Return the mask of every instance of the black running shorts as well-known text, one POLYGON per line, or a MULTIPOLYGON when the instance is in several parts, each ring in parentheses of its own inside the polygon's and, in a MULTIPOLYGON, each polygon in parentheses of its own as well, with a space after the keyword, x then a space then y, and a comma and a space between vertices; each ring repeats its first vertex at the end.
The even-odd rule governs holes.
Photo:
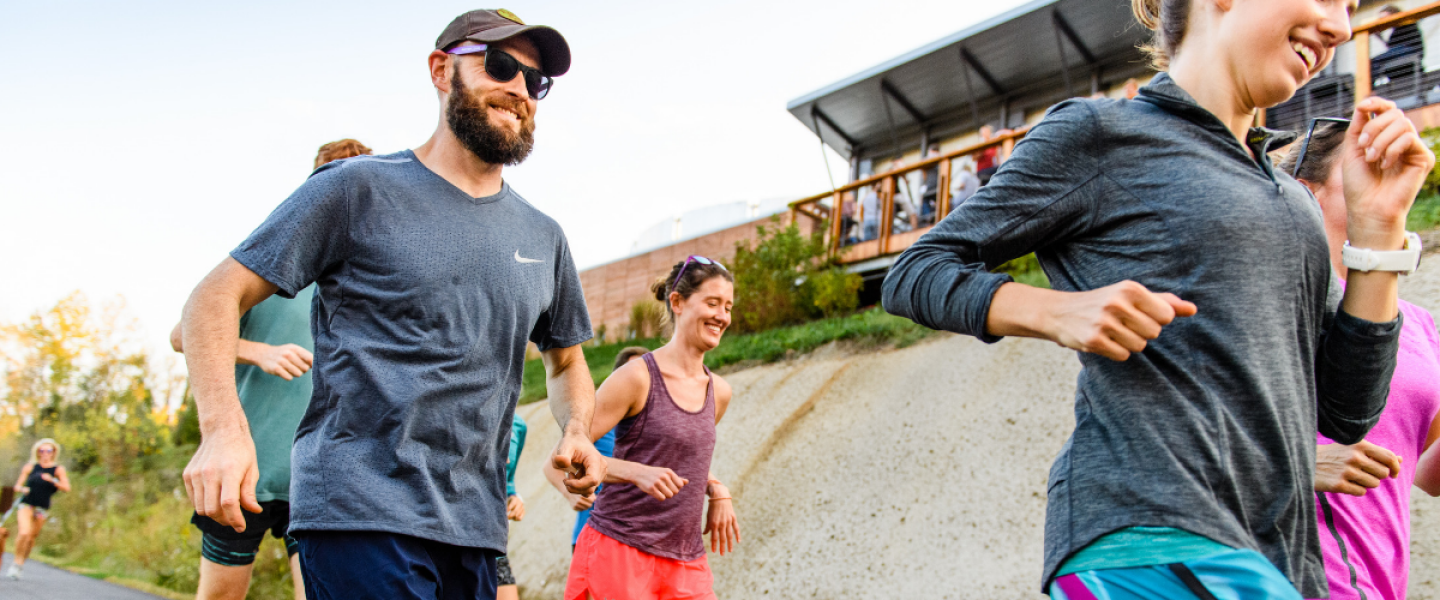
POLYGON ((268 529, 275 538, 284 540, 289 557, 298 553, 298 546, 295 540, 288 535, 289 515, 289 503, 285 501, 261 502, 262 512, 257 514, 242 510, 246 520, 246 530, 242 533, 197 513, 192 516, 191 523, 203 532, 202 545, 202 556, 211 562, 225 566, 244 566, 252 564, 268 529))

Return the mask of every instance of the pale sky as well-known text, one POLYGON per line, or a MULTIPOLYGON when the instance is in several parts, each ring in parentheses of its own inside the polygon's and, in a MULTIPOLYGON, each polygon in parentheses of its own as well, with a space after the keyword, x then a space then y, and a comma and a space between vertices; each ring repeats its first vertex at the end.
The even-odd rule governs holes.
MULTIPOLYGON (((383 154, 414 147, 429 138, 438 119, 438 102, 426 74, 426 57, 441 29, 457 14, 482 6, 450 1, 409 2, 264 0, 241 3, 132 1, 0 2, 0 322, 14 322, 78 289, 96 302, 123 295, 158 354, 192 287, 306 178, 319 144, 353 136, 383 154)), ((505 4, 528 23, 554 26, 569 40, 575 61, 537 112, 536 149, 525 164, 504 171, 512 188, 563 225, 580 269, 623 257, 636 234, 663 217, 716 203, 812 194, 830 187, 817 140, 784 109, 790 100, 1022 4, 1019 0, 960 1, 744 0, 717 2, 550 0, 505 4)), ((842 158, 829 154, 837 182, 846 174, 842 158)))

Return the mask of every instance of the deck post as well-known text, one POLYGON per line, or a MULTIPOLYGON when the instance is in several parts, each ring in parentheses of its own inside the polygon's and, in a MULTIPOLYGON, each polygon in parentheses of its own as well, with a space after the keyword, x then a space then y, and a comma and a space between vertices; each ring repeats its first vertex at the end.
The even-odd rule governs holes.
POLYGON ((1372 82, 1369 31, 1357 32, 1354 39, 1356 58, 1357 62, 1355 76, 1355 100, 1357 104, 1371 95, 1372 89, 1372 82))

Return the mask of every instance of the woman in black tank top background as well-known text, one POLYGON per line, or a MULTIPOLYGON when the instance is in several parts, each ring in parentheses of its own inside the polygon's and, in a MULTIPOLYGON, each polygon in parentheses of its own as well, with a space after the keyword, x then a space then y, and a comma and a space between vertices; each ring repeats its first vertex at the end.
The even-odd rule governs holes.
POLYGON ((19 579, 25 562, 46 519, 53 495, 58 491, 69 492, 71 488, 67 473, 64 467, 58 464, 59 444, 52 439, 46 438, 34 443, 31 460, 23 467, 14 489, 22 495, 17 513, 19 535, 17 539, 14 553, 15 559, 6 575, 12 579, 19 579))
POLYGON ((704 366, 704 354, 717 346, 730 323, 733 304, 733 277, 722 264, 703 257, 690 256, 652 286, 657 300, 665 303, 675 330, 670 340, 659 349, 619 368, 598 389, 590 436, 597 440, 614 428, 616 435, 614 458, 607 459, 606 485, 595 501, 592 515, 577 541, 564 597, 568 600, 621 597, 637 600, 663 600, 673 598, 714 598, 712 577, 707 562, 704 535, 710 534, 710 550, 724 555, 741 539, 730 491, 709 471, 715 443, 715 427, 727 409, 732 393, 730 385, 704 366))

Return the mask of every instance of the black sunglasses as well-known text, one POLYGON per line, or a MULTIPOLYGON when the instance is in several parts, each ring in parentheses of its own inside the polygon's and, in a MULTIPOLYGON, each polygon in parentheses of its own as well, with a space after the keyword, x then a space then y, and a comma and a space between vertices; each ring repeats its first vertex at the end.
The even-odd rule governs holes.
POLYGON ((1298 178, 1299 173, 1308 151, 1308 147, 1315 131, 1319 123, 1324 122, 1335 123, 1347 127, 1351 121, 1345 118, 1325 117, 1319 117, 1311 120, 1309 124, 1292 172, 1292 177, 1298 178))
POLYGON ((487 51, 488 44, 455 47, 446 52, 452 55, 466 55, 484 52, 484 71, 493 79, 501 83, 511 81, 518 73, 523 73, 528 94, 532 99, 539 100, 546 97, 553 85, 553 78, 542 73, 537 69, 525 65, 509 54, 497 49, 487 51))

